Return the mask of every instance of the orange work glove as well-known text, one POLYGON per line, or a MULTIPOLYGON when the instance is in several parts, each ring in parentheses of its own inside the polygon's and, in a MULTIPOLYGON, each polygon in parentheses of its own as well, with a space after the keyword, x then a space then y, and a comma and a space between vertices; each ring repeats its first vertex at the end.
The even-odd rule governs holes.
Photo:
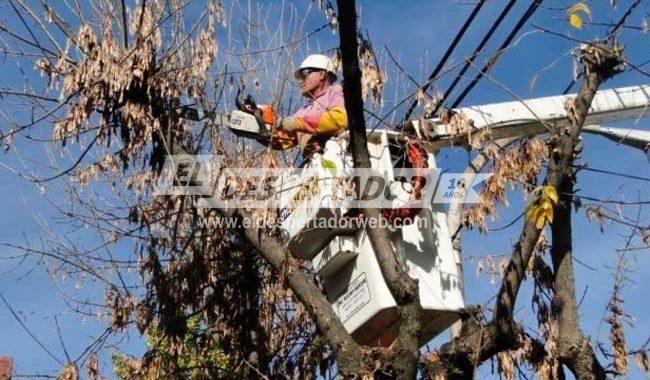
POLYGON ((262 117, 263 121, 265 124, 274 125, 275 123, 276 116, 272 106, 270 105, 264 104, 262 105, 258 105, 258 108, 262 110, 262 117))

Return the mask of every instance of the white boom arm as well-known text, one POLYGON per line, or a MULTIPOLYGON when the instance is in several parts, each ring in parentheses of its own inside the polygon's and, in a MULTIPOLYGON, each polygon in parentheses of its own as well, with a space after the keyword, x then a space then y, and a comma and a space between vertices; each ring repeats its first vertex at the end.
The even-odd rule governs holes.
POLYGON ((624 128, 606 128, 599 125, 589 125, 582 128, 584 131, 593 134, 600 135, 608 139, 617 143, 633 147, 642 150, 648 155, 648 159, 650 160, 650 131, 624 128))
MULTIPOLYGON (((454 111, 462 113, 474 122, 476 129, 491 127, 492 140, 543 133, 547 129, 540 121, 550 124, 569 121, 565 105, 566 98, 575 98, 575 94, 555 96, 459 108, 454 111)), ((650 115, 650 96, 650 84, 597 91, 584 125, 591 125, 614 121, 639 118, 650 115)), ((646 150, 650 140, 650 132, 630 129, 604 128, 595 126, 583 128, 585 132, 602 135, 614 141, 637 148, 646 150)), ((452 135, 449 126, 441 123, 438 118, 413 121, 414 125, 426 133, 427 146, 434 149, 442 148, 451 146, 452 135)))

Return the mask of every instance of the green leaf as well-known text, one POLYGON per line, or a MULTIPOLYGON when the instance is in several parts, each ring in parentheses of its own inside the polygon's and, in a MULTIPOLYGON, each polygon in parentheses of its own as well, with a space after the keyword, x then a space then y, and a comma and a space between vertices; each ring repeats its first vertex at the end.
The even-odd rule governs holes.
POLYGON ((337 169, 336 165, 334 162, 323 157, 321 157, 321 166, 324 168, 329 170, 332 174, 332 175, 336 175, 337 169))

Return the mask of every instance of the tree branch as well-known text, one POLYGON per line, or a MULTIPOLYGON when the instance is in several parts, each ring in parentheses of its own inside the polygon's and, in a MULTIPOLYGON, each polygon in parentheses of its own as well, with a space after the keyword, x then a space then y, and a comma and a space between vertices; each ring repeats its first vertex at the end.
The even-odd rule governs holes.
MULTIPOLYGON (((558 187, 570 172, 570 166, 572 162, 575 148, 593 98, 601 83, 612 75, 612 67, 616 67, 622 61, 606 47, 595 46, 599 53, 611 54, 603 62, 594 60, 589 51, 583 53, 586 61, 585 80, 575 99, 573 106, 568 107, 571 121, 569 126, 560 125, 554 128, 550 143, 551 159, 547 175, 544 183, 548 186, 558 187)), ((494 319, 496 321, 511 320, 517 293, 525 274, 525 270, 541 231, 536 228, 534 220, 527 219, 519 240, 515 247, 512 258, 506 270, 505 276, 498 294, 494 319)))
MULTIPOLYGON (((463 210, 468 191, 468 186, 458 187, 457 190, 462 196, 453 199, 450 205, 447 214, 447 221, 448 229, 452 239, 452 247, 455 253, 460 282, 459 283, 462 294, 464 294, 464 280, 461 253, 461 235, 463 210)), ((489 160, 487 156, 480 151, 464 171, 466 185, 472 184, 476 176, 487 164, 489 160)), ((508 138, 494 141, 491 144, 503 149, 520 138, 508 138)), ((452 337, 458 337, 461 330, 461 320, 452 325, 452 337)))
POLYGON ((554 221, 552 225, 552 241, 551 254, 554 272, 554 291, 553 308, 558 321, 559 328, 558 337, 558 349, 561 362, 569 368, 577 379, 605 379, 606 375, 602 366, 599 362, 588 340, 584 335, 580 327, 578 312, 578 306, 575 294, 575 281, 573 265, 571 212, 574 177, 572 172, 564 177, 558 189, 560 194, 559 201, 554 210, 554 221))
MULTIPOLYGON (((399 325, 398 336, 395 345, 395 359, 393 363, 397 378, 411 379, 416 377, 420 341, 422 310, 419 299, 419 293, 417 281, 411 278, 397 261, 387 231, 381 228, 368 228, 368 234, 376 257, 387 285, 398 306, 399 325)), ((338 0, 340 42, 344 82, 343 86, 345 105, 348 117, 353 158, 355 168, 370 168, 370 159, 367 144, 366 128, 364 119, 361 83, 361 74, 358 57, 356 2, 352 0, 338 0)), ((382 217, 379 209, 363 209, 364 215, 368 218, 378 220, 382 217)))
MULTIPOLYGON (((275 239, 261 232, 258 228, 252 227, 247 228, 242 227, 244 235, 270 264, 275 269, 285 273, 289 286, 314 320, 319 330, 325 337, 336 352, 342 374, 354 374, 362 371, 362 355, 360 347, 352 338, 321 291, 291 257, 286 248, 275 239)), ((247 212, 240 209, 239 214, 243 217, 253 217, 247 212)))
MULTIPOLYGON (((471 378, 475 366, 500 351, 511 349, 519 344, 522 335, 516 331, 516 324, 513 319, 514 308, 520 286, 525 276, 526 269, 542 230, 536 228, 536 221, 527 217, 523 230, 515 247, 497 296, 495 310, 491 322, 485 326, 481 324, 480 329, 464 328, 460 337, 443 347, 443 352, 451 361, 452 366, 447 371, 451 378, 471 378), (469 350, 472 346, 477 350, 473 355, 469 350), (467 365, 466 360, 473 365, 467 365)), ((585 66, 585 80, 575 99, 567 101, 567 108, 571 123, 567 125, 560 124, 552 129, 549 144, 550 162, 544 183, 557 189, 571 177, 571 166, 579 141, 579 137, 594 96, 600 84, 618 72, 618 68, 623 61, 618 46, 614 43, 610 45, 590 45, 582 49, 580 58, 585 66)), ((577 376, 588 373, 592 377, 603 373, 593 354, 593 350, 584 349, 584 344, 580 346, 575 364, 572 369, 577 376)), ((569 292, 573 289, 564 288, 562 292, 569 292)))

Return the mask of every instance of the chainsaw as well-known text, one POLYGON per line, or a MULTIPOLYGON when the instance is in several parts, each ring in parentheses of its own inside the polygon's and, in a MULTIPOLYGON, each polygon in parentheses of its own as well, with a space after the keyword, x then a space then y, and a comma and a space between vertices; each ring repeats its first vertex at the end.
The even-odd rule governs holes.
POLYGON ((207 119, 211 120, 216 126, 225 126, 238 136, 252 139, 268 141, 271 136, 270 131, 275 121, 275 116, 273 108, 269 105, 257 105, 251 95, 243 96, 238 90, 235 102, 237 109, 232 111, 229 115, 185 106, 181 107, 179 113, 181 118, 194 121, 201 121, 207 119))

